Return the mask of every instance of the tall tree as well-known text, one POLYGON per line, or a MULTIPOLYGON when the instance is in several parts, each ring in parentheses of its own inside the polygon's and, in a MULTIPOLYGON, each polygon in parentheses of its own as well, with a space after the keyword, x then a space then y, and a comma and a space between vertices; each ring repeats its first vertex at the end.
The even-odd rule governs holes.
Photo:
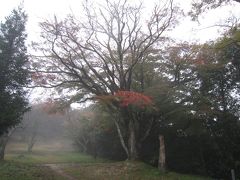
POLYGON ((189 14, 192 18, 193 20, 197 20, 199 15, 204 12, 210 9, 218 8, 219 7, 223 5, 229 4, 231 2, 235 2, 240 3, 240 0, 193 0, 192 3, 192 9, 189 13, 189 14))
POLYGON ((28 107, 28 103, 26 97, 26 91, 24 88, 28 82, 28 73, 26 67, 27 61, 28 63, 27 50, 25 44, 26 37, 25 28, 27 17, 24 11, 20 7, 17 9, 12 11, 11 15, 6 18, 5 22, 1 23, 0 28, 0 79, 1 77, 0 86, 0 143, 0 159, 3 159, 4 155, 4 151, 7 140, 7 135, 10 131, 10 129, 14 127, 21 121, 23 114, 27 111, 28 107))
POLYGON ((202 85, 200 89, 200 93, 203 100, 199 101, 202 105, 201 107, 207 106, 209 110, 201 112, 202 108, 199 108, 200 115, 205 118, 205 122, 211 135, 215 138, 215 142, 222 157, 222 167, 221 171, 225 171, 225 176, 228 172, 228 168, 238 170, 239 168, 237 161, 239 161, 239 147, 238 142, 240 137, 239 116, 240 105, 239 102, 240 93, 239 78, 239 47, 238 43, 240 39, 239 36, 239 27, 236 27, 225 35, 225 36, 212 45, 209 52, 203 52, 201 57, 205 62, 198 69, 199 75, 202 85))
MULTIPOLYGON (((43 56, 33 59, 33 66, 34 70, 33 77, 40 87, 55 87, 60 91, 64 90, 65 95, 61 97, 70 102, 81 102, 88 99, 92 99, 96 96, 113 95, 119 90, 126 91, 133 91, 134 75, 135 68, 145 60, 147 60, 147 55, 150 49, 160 43, 164 43, 166 32, 174 26, 176 21, 177 10, 174 6, 172 0, 166 2, 154 7, 148 20, 142 16, 143 10, 142 4, 138 5, 131 5, 129 2, 121 0, 112 2, 106 0, 104 6, 94 8, 92 3, 84 6, 86 16, 79 20, 73 15, 68 16, 64 21, 58 21, 56 17, 53 22, 49 21, 41 23, 42 35, 44 39, 44 46, 38 46, 38 50, 43 51, 43 56), (65 93, 68 91, 72 93, 65 93)), ((137 129, 138 121, 132 119, 126 109, 124 113, 126 121, 122 120, 120 122, 126 122, 126 135, 124 147, 129 159, 137 159, 136 146, 137 142, 136 134, 140 134, 137 129)), ((119 126, 120 121, 116 121, 116 125, 119 126)))

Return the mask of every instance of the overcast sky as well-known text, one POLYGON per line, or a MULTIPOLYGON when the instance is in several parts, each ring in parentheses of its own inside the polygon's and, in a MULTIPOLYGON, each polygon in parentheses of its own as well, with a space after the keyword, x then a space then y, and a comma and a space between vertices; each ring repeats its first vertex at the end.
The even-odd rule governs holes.
MULTIPOLYGON (((52 18, 54 14, 59 17, 63 17, 71 11, 75 13, 81 13, 81 6, 82 0, 24 0, 24 7, 29 17, 27 28, 29 36, 28 41, 35 40, 38 38, 37 32, 39 32, 38 23, 48 18, 52 18)), ((205 28, 213 25, 222 21, 226 18, 232 16, 230 15, 235 15, 236 17, 240 17, 240 3, 237 3, 232 6, 221 8, 210 12, 200 19, 201 27, 196 23, 191 22, 189 18, 182 20, 178 28, 177 27, 174 33, 173 33, 176 38, 187 41, 192 40, 198 39, 203 42, 207 40, 216 38, 217 34, 217 28, 210 28, 204 29, 205 28), (199 30, 203 29, 205 30, 199 30)), ((1 3, 0 10, 0 20, 3 20, 4 17, 10 14, 11 10, 19 5, 23 1, 21 0, 8 0, 1 3)), ((180 2, 182 8, 189 11, 191 0, 175 0, 175 2, 180 2)), ((145 0, 145 6, 150 6, 158 0, 145 0)), ((96 0, 98 3, 104 0, 96 0)), ((128 0, 133 2, 135 0, 128 0)))
MULTIPOLYGON (((215 24, 220 24, 227 18, 233 16, 240 18, 240 3, 235 3, 234 5, 221 8, 208 12, 205 16, 201 17, 200 20, 201 25, 195 22, 191 22, 189 17, 181 20, 181 22, 172 34, 176 38, 183 41, 193 41, 204 42, 210 39, 216 38, 220 34, 216 32, 219 27, 215 28, 206 28, 215 24)), ((46 19, 51 18, 55 15, 62 18, 67 14, 71 12, 77 14, 81 14, 81 6, 82 0, 24 0, 23 4, 28 16, 27 30, 28 34, 28 43, 35 40, 36 41, 39 37, 39 28, 38 23, 46 19)), ((23 0, 7 0, 2 2, 0 8, 0 20, 3 21, 5 16, 9 15, 12 9, 18 6, 23 0)), ((190 4, 191 0, 175 0, 175 2, 179 2, 182 8, 187 11, 191 8, 190 4)), ((146 9, 150 9, 149 7, 154 4, 158 0, 141 0, 145 3, 146 9)), ((41 97, 41 93, 45 92, 35 91, 34 97, 41 97), (35 93, 40 93, 39 96, 35 93)), ((104 0, 95 0, 96 2, 100 3, 104 0)), ((127 0, 130 1, 135 2, 137 1, 131 0, 127 0)))

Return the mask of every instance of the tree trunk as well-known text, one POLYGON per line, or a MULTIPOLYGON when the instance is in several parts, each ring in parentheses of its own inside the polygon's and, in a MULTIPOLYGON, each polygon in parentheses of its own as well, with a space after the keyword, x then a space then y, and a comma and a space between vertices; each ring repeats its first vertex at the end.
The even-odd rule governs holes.
POLYGON ((80 151, 84 153, 87 153, 87 143, 89 143, 83 140, 78 139, 77 138, 76 143, 78 147, 79 149, 80 147, 80 151))
POLYGON ((160 143, 159 152, 159 159, 158 166, 159 170, 164 171, 165 173, 166 169, 166 163, 165 159, 166 161, 165 146, 164 137, 163 135, 159 135, 159 145, 160 143))
POLYGON ((9 139, 9 138, 15 130, 17 128, 13 128, 11 129, 6 133, 4 133, 4 134, 0 136, 0 161, 3 160, 4 160, 5 150, 7 143, 9 139))
POLYGON ((32 141, 31 140, 28 144, 27 152, 30 153, 31 153, 34 145, 34 142, 32 141))
POLYGON ((130 121, 129 124, 129 131, 128 146, 129 153, 128 158, 130 160, 137 160, 138 158, 137 147, 136 138, 136 134, 133 121, 130 121))
POLYGON ((126 153, 127 157, 129 157, 129 152, 126 144, 123 137, 120 127, 117 120, 114 118, 114 122, 116 126, 119 138, 120 138, 120 141, 123 148, 126 153))
POLYGON ((0 137, 0 161, 3 160, 4 160, 5 150, 8 140, 8 136, 9 137, 7 133, 6 133, 1 136, 0 137))
POLYGON ((121 127, 120 129, 119 120, 120 115, 119 115, 114 118, 114 122, 116 126, 119 138, 122 146, 125 151, 127 156, 127 160, 137 160, 138 158, 137 145, 136 132, 136 128, 134 124, 134 120, 129 120, 128 129, 126 126, 125 133, 129 136, 125 137, 123 135, 121 127))
POLYGON ((37 134, 35 131, 31 136, 29 140, 28 145, 27 152, 30 153, 32 152, 33 147, 36 142, 36 138, 37 134))

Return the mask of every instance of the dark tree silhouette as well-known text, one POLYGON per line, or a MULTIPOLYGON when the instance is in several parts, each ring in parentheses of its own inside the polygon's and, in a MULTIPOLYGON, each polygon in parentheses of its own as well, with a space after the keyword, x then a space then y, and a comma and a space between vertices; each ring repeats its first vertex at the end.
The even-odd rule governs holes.
POLYGON ((24 11, 20 7, 17 9, 12 11, 11 15, 7 17, 4 23, 1 23, 0 30, 0 89, 0 159, 3 159, 4 155, 4 151, 7 140, 8 135, 11 131, 11 128, 13 128, 21 121, 23 114, 27 111, 28 107, 28 102, 25 96, 27 91, 23 88, 28 84, 28 73, 26 67, 27 61, 28 63, 27 50, 25 44, 26 35, 25 30, 25 25, 27 17, 24 11))

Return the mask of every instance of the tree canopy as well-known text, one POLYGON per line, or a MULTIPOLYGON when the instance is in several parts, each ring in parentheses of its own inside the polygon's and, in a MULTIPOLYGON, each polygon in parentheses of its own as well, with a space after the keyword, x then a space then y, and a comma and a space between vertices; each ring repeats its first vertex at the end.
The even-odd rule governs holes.
POLYGON ((231 2, 235 2, 240 3, 240 0, 200 0, 202 1, 197 0, 193 0, 192 4, 192 8, 190 12, 189 13, 189 14, 192 18, 194 20, 198 19, 198 16, 202 13, 208 10, 220 7, 220 6, 228 4, 231 2))
MULTIPOLYGON (((51 88, 54 87, 62 93, 61 99, 70 102, 82 102, 89 99, 93 99, 97 96, 115 95, 119 91, 145 91, 144 84, 144 79, 145 73, 142 73, 140 79, 135 78, 137 67, 141 67, 151 54, 153 47, 165 42, 167 33, 175 24, 179 9, 175 7, 172 0, 160 4, 155 6, 150 15, 146 18, 142 15, 143 11, 142 4, 131 4, 126 1, 121 1, 115 2, 105 1, 105 5, 94 8, 93 4, 84 4, 85 16, 81 19, 77 19, 74 15, 70 15, 65 19, 60 21, 55 17, 54 21, 46 21, 41 24, 44 47, 36 45, 36 48, 42 52, 43 56, 34 57, 32 67, 34 72, 32 76, 38 86, 51 88), (141 84, 141 90, 134 89, 133 84, 141 84), (37 61, 42 63, 35 63, 37 61)), ((126 107, 118 109, 115 105, 116 108, 110 108, 112 112, 117 109, 118 117, 120 112, 122 118, 115 121, 123 147, 130 158, 137 158, 137 150, 136 145, 142 135, 145 136, 144 132, 140 133, 139 124, 144 113, 136 112, 126 107)))
MULTIPOLYGON (((71 127, 76 132, 72 135, 82 151, 92 151, 94 143, 103 142, 102 138, 112 134, 114 138, 108 138, 121 154, 125 153, 128 159, 134 160, 139 158, 145 159, 144 155, 150 152, 151 162, 156 163, 156 146, 159 142, 158 136, 166 136, 166 150, 169 166, 183 171, 188 170, 201 174, 210 175, 216 177, 229 177, 228 172, 230 168, 238 170, 239 164, 239 97, 239 24, 231 29, 219 39, 201 44, 184 42, 178 43, 171 40, 167 37, 169 31, 176 25, 179 9, 174 5, 172 0, 154 7, 149 17, 142 16, 143 9, 142 4, 136 5, 125 1, 111 2, 106 0, 104 5, 95 7, 87 1, 84 7, 84 18, 79 18, 71 14, 61 21, 56 17, 52 20, 47 20, 41 23, 42 33, 42 41, 34 44, 38 55, 32 56, 31 61, 32 78, 35 82, 35 87, 54 88, 59 95, 59 99, 70 104, 74 102, 84 102, 88 100, 95 100, 95 104, 103 114, 101 118, 108 122, 107 127, 115 132, 106 132, 97 127, 101 115, 86 116, 72 121, 71 127), (189 162, 188 166, 180 162, 182 156, 189 162), (120 143, 114 143, 117 133, 120 143), (100 139, 96 139, 96 130, 100 139), (122 149, 118 150, 121 142, 122 149), (85 131, 78 132, 79 128, 85 131), (184 150, 183 154, 179 149, 184 150)), ((219 5, 225 1, 223 1, 210 1, 219 5)), ((111 150, 108 143, 104 142, 105 146, 111 150)), ((203 5, 208 1, 202 1, 203 5)))
POLYGON ((24 89, 29 81, 28 74, 26 67, 28 61, 27 50, 25 44, 26 37, 25 26, 27 17, 24 11, 20 7, 17 9, 12 11, 11 15, 7 16, 4 23, 3 21, 0 26, 0 79, 1 77, 0 86, 0 135, 1 135, 9 130, 9 128, 16 126, 20 121, 24 113, 28 108, 28 101, 26 98, 26 89, 24 89))
POLYGON ((158 43, 163 42, 165 36, 165 32, 172 28, 175 24, 177 8, 173 7, 173 2, 169 1, 165 4, 156 7, 152 10, 152 14, 145 20, 141 15, 143 12, 142 4, 138 5, 131 5, 126 1, 112 2, 106 1, 104 6, 95 8, 91 8, 90 4, 86 4, 85 9, 86 16, 79 20, 73 15, 69 15, 64 21, 59 21, 56 17, 54 21, 48 21, 41 23, 43 42, 45 46, 41 46, 41 51, 45 55, 40 57, 41 64, 33 65, 36 73, 32 75, 41 86, 56 87, 60 89, 78 90, 75 98, 72 97, 75 101, 82 100, 85 95, 89 96, 113 94, 118 90, 131 90, 133 81, 133 73, 136 66, 141 63, 147 58, 150 48, 158 43), (46 65, 48 69, 40 69, 46 65))

